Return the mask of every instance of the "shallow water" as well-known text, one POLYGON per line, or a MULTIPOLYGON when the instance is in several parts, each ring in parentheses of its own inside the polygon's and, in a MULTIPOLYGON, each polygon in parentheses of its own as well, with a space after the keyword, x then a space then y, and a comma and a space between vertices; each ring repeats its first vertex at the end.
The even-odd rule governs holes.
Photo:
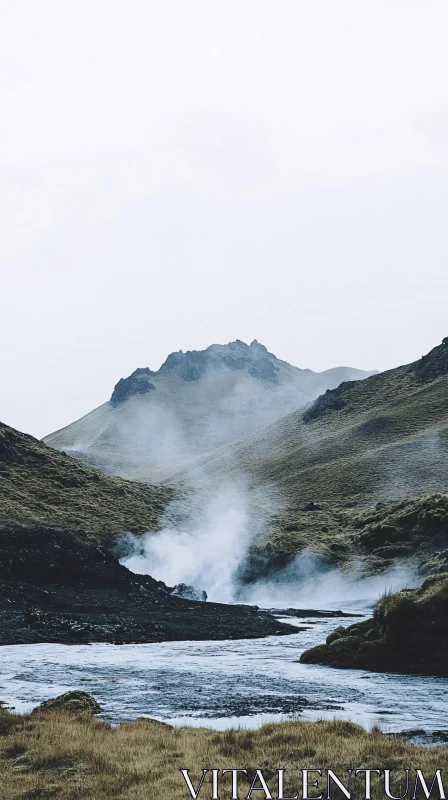
POLYGON ((287 622, 308 628, 290 636, 275 636, 264 639, 215 642, 169 642, 141 645, 118 646, 102 644, 68 646, 51 644, 6 646, 0 648, 0 698, 19 711, 28 711, 44 700, 71 689, 82 688, 96 697, 104 708, 103 717, 115 723, 147 715, 178 725, 200 725, 221 729, 238 726, 257 727, 265 722, 292 719, 338 718, 352 720, 368 728, 377 723, 385 732, 398 732, 419 728, 430 732, 447 729, 447 679, 372 673, 352 670, 339 670, 297 663, 302 651, 323 641, 330 631, 341 624, 350 624, 351 620, 335 618, 325 620, 288 618, 287 622))

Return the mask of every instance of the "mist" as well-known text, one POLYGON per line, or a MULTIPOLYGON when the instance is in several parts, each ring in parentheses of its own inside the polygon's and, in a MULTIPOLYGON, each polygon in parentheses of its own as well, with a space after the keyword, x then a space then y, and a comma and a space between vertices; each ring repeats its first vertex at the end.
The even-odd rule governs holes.
POLYGON ((199 353, 172 353, 158 371, 150 374, 150 389, 140 392, 141 386, 133 386, 131 395, 118 403, 105 403, 68 427, 45 437, 47 443, 70 452, 111 473, 126 478, 157 482, 176 480, 178 472, 188 472, 187 481, 195 480, 187 466, 194 466, 199 457, 247 436, 305 405, 327 389, 334 388, 343 380, 362 379, 371 374, 347 367, 338 368, 322 373, 298 369, 277 358, 255 340, 249 345, 237 340, 226 345, 214 345, 199 353))
POLYGON ((128 537, 121 545, 131 551, 121 562, 132 571, 141 574, 149 574, 171 586, 182 583, 204 589, 211 601, 228 603, 237 600, 239 589, 237 578, 238 569, 245 558, 255 536, 265 536, 272 513, 282 506, 274 488, 270 487, 249 491, 243 478, 237 482, 224 483, 218 487, 191 491, 184 497, 173 502, 167 510, 162 528, 158 533, 149 533, 142 538, 128 537))
POLYGON ((205 590, 209 600, 214 602, 255 604, 263 607, 368 610, 384 593, 417 586, 421 581, 414 567, 401 563, 378 575, 368 575, 362 561, 354 559, 350 566, 328 568, 328 563, 316 552, 311 549, 304 550, 289 564, 268 577, 245 584, 241 579, 241 568, 250 554, 250 548, 255 538, 266 539, 271 516, 281 508, 281 500, 273 487, 250 491, 243 479, 214 489, 192 491, 188 496, 173 502, 166 513, 160 532, 147 534, 142 538, 127 536, 120 545, 127 553, 120 562, 135 573, 148 574, 170 586, 183 583, 205 590))
POLYGON ((271 579, 259 581, 241 588, 238 593, 238 597, 241 602, 257 604, 262 606, 343 610, 357 610, 364 611, 370 609, 383 594, 417 586, 422 582, 415 568, 405 564, 397 564, 380 574, 374 575, 368 574, 362 562, 355 560, 347 567, 329 569, 319 554, 310 550, 304 550, 283 570, 271 579))

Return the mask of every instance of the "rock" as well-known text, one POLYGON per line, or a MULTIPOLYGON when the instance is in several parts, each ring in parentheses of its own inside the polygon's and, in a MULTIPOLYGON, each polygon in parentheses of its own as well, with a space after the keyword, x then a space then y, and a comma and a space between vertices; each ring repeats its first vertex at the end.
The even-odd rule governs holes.
POLYGON ((205 602, 207 599, 207 593, 203 590, 197 587, 185 584, 186 583, 181 583, 172 588, 171 595, 185 599, 194 601, 199 602, 205 602))
POLYGON ((414 372, 418 380, 422 382, 430 381, 448 373, 448 337, 445 337, 440 345, 434 348, 427 354, 422 357, 415 365, 414 372))
POLYGON ((118 382, 111 399, 112 403, 116 405, 131 395, 148 391, 153 387, 148 377, 178 370, 180 378, 186 382, 196 382, 204 375, 213 371, 225 368, 236 370, 242 370, 247 368, 250 375, 258 380, 277 385, 279 368, 276 357, 268 351, 266 347, 254 340, 250 346, 239 340, 224 345, 212 345, 202 351, 179 351, 170 354, 157 374, 146 368, 137 370, 129 377, 118 382))
POLYGON ((275 550, 269 542, 263 547, 259 547, 252 545, 249 547, 244 558, 239 565, 234 576, 237 583, 247 584, 262 579, 271 578, 278 574, 290 563, 294 560, 296 554, 275 550))
POLYGON ((348 405, 349 397, 349 393, 355 389, 358 381, 344 381, 336 389, 327 389, 325 393, 319 396, 303 414, 303 422, 308 423, 321 418, 331 412, 342 410, 348 405))
POLYGON ((61 710, 72 712, 86 712, 92 714, 99 713, 102 709, 96 700, 86 692, 79 690, 73 690, 43 702, 35 711, 42 710, 50 711, 61 710))
MULTIPOLYGON (((190 601, 207 599, 200 589, 193 588, 194 595, 188 594, 187 599, 171 593, 171 588, 147 575, 137 575, 119 563, 118 558, 105 548, 97 545, 87 534, 43 528, 12 528, 2 530, 0 525, 0 644, 107 642, 114 644, 261 637, 277 633, 280 624, 273 615, 255 610, 252 606, 230 605, 190 601)), ((280 625, 280 633, 289 634, 297 631, 294 626, 280 625)))
POLYGON ((155 385, 151 382, 150 377, 153 373, 149 368, 137 368, 129 377, 120 379, 115 386, 110 400, 111 404, 115 406, 123 402, 131 396, 137 394, 144 394, 149 392, 155 390, 155 385))

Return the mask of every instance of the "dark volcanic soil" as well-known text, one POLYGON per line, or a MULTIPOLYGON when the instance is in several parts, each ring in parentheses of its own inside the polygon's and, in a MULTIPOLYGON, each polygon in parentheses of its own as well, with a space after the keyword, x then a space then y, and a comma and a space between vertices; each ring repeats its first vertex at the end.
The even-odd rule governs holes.
POLYGON ((298 632, 296 627, 280 623, 270 614, 249 606, 194 602, 171 596, 166 585, 148 576, 133 574, 104 548, 86 540, 78 533, 40 528, 3 527, 0 531, 0 644, 15 644, 45 642, 67 643, 104 642, 117 643, 140 643, 170 640, 191 640, 253 638, 298 632))

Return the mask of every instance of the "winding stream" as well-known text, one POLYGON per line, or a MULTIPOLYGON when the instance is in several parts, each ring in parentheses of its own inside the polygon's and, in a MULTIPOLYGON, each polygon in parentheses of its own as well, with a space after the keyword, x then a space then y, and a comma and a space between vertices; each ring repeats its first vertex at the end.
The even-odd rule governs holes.
MULTIPOLYGON (((238 726, 257 727, 265 722, 292 719, 344 718, 359 723, 368 728, 377 723, 385 732, 400 732, 418 729, 433 732, 447 730, 447 679, 341 670, 297 663, 302 651, 321 642, 336 626, 351 624, 347 619, 287 619, 301 628, 297 634, 253 640, 178 642, 118 646, 103 644, 69 646, 52 644, 5 646, 0 648, 0 698, 18 711, 27 711, 46 699, 73 688, 82 688, 96 697, 104 708, 103 717, 114 723, 147 715, 178 725, 206 726, 221 729, 238 726)), ((444 740, 440 734, 431 741, 444 740)))

